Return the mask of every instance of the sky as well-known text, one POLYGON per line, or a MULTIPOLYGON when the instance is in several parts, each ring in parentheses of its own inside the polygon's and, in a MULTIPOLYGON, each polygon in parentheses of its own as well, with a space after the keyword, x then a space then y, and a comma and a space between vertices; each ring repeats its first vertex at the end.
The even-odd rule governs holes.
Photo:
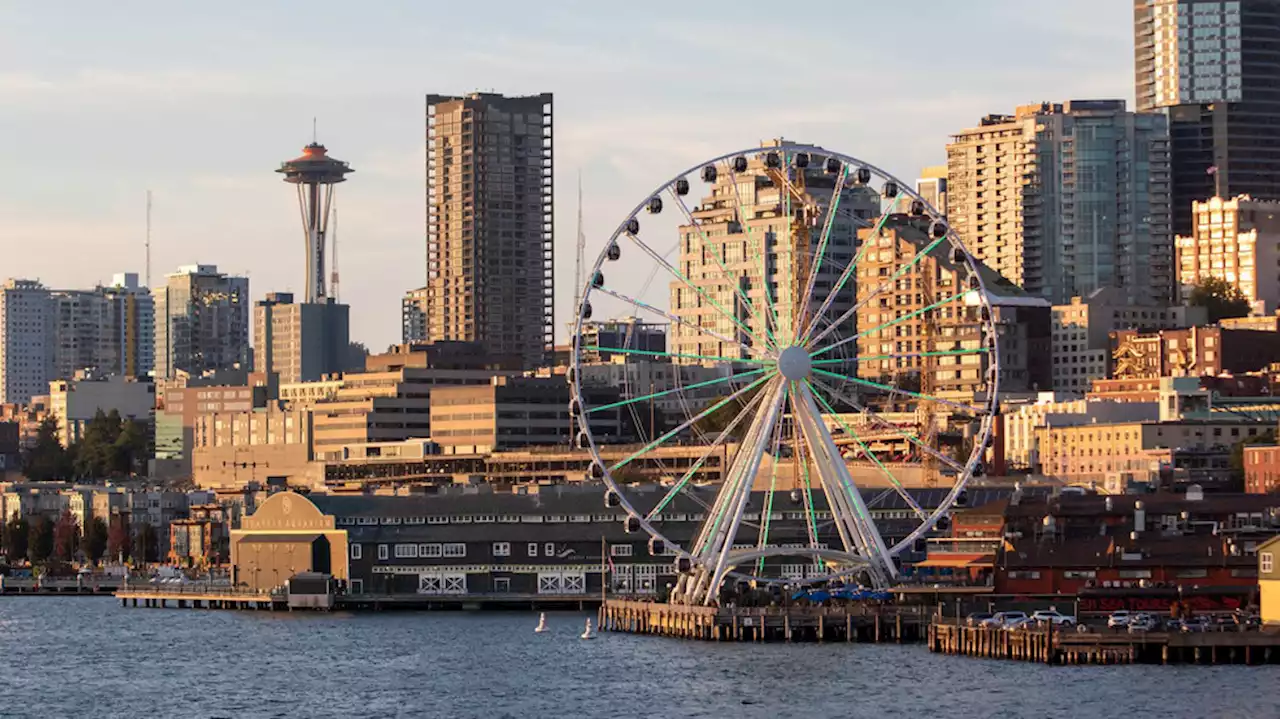
POLYGON ((878 164, 909 183, 923 166, 943 163, 948 135, 1021 104, 1091 98, 1133 99, 1132 6, 1113 0, 1043 3, 1024 0, 918 0, 812 3, 806 8, 747 0, 668 4, 595 1, 376 2, 248 0, 196 4, 138 0, 43 2, 0 0, 0 219, 0 277, 33 278, 55 288, 88 288, 120 271, 144 272, 145 196, 152 190, 152 285, 181 265, 201 263, 249 276, 252 295, 303 290, 304 248, 295 195, 273 170, 311 141, 314 117, 321 143, 356 170, 338 190, 341 300, 352 307, 352 338, 376 351, 400 340, 400 296, 425 282, 425 94, 554 92, 557 330, 572 311, 577 179, 581 172, 588 254, 593 259, 624 215, 655 188, 699 161, 777 137, 824 146, 878 164))

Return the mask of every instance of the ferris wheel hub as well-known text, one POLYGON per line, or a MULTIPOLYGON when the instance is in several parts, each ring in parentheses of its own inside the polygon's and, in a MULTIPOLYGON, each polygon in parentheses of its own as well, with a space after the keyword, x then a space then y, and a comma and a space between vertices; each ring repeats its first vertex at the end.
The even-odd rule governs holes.
POLYGON ((781 352, 778 359, 778 368, 783 377, 790 381, 798 381, 807 378, 811 371, 811 359, 807 350, 800 346, 791 346, 781 352))

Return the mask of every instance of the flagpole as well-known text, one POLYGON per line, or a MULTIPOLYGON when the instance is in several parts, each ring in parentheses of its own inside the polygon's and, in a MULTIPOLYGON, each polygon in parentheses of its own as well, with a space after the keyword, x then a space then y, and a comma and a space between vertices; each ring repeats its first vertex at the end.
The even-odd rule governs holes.
POLYGON ((606 543, 604 535, 602 533, 601 542, 601 605, 603 609, 606 598, 607 574, 606 563, 606 543))

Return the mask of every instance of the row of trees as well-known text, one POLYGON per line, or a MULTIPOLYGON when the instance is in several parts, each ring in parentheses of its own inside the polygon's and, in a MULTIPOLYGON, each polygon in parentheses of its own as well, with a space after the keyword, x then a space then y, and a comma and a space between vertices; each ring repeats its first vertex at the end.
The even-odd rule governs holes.
POLYGON ((83 534, 76 518, 67 510, 56 521, 40 515, 28 519, 15 514, 0 528, 0 552, 11 563, 29 562, 33 565, 46 564, 53 561, 66 563, 81 560, 97 564, 105 557, 109 559, 121 558, 149 562, 160 561, 159 535, 153 526, 144 523, 132 528, 123 517, 115 517, 109 524, 100 518, 92 519, 83 534))
POLYGON ((59 439, 57 420, 48 416, 39 427, 35 444, 24 456, 24 472, 28 478, 38 481, 60 479, 91 479, 127 476, 141 470, 150 455, 150 444, 146 423, 122 418, 117 409, 107 413, 99 410, 87 425, 81 440, 65 448, 59 439))

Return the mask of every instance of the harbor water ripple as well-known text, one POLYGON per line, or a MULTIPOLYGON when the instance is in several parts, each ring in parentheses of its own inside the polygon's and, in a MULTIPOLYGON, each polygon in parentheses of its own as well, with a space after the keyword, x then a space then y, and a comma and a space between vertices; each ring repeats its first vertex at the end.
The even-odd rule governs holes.
POLYGON ((1280 717, 1280 666, 1119 666, 1065 667, 932 655, 922 645, 701 643, 604 633, 594 641, 579 640, 587 613, 548 613, 548 633, 535 635, 536 613, 391 612, 361 615, 125 608, 109 598, 0 598, 0 717, 483 717, 487 719, 561 717, 653 718, 740 717, 922 717, 997 718, 1110 717, 1174 719, 1280 717))

